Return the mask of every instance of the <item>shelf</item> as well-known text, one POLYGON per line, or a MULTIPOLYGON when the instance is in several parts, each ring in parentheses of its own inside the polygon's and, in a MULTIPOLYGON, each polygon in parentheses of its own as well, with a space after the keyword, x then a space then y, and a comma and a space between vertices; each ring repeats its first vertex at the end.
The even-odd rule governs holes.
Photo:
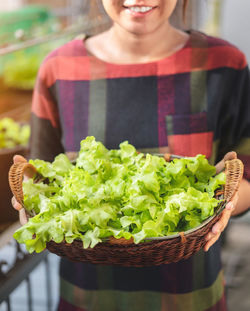
POLYGON ((2 48, 0 48, 0 56, 6 55, 20 50, 39 45, 52 41, 58 40, 63 38, 67 36, 71 36, 80 34, 92 29, 96 27, 103 26, 107 23, 109 23, 108 19, 103 20, 101 20, 97 18, 93 20, 90 20, 92 21, 86 19, 86 21, 78 25, 73 26, 65 28, 64 30, 43 36, 42 37, 33 39, 27 40, 23 42, 15 44, 2 48))

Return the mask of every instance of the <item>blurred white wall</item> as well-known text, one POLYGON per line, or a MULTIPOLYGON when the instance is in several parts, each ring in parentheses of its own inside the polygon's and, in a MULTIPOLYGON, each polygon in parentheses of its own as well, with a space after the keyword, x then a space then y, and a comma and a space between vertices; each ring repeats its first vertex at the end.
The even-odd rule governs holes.
POLYGON ((222 7, 221 25, 220 36, 234 44, 244 52, 248 60, 248 63, 250 63, 250 33, 249 35, 250 29, 250 0, 224 0, 223 9, 222 7))
POLYGON ((1 0, 0 3, 0 11, 8 11, 20 8, 22 4, 23 1, 21 0, 6 0, 8 1, 1 0))

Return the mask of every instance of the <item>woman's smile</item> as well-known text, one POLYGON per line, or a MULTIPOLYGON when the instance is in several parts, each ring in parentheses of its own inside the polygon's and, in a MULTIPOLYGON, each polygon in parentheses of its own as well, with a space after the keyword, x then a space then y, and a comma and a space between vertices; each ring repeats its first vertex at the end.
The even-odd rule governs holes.
POLYGON ((151 13, 156 9, 156 6, 137 5, 129 6, 124 5, 123 7, 125 8, 125 12, 133 16, 134 17, 139 17, 137 18, 143 17, 150 14, 151 13))

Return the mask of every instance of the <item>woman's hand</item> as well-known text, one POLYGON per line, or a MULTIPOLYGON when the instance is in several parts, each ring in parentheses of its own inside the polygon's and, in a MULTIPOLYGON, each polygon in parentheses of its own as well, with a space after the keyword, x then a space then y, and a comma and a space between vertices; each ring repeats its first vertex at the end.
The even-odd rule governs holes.
MULTIPOLYGON (((217 241, 227 225, 230 218, 237 204, 238 200, 238 192, 237 192, 232 199, 232 200, 227 203, 225 208, 222 212, 222 216, 218 222, 214 224, 211 231, 209 232, 205 238, 207 242, 204 247, 204 251, 208 251, 211 246, 217 241)), ((216 169, 217 173, 221 172, 223 169, 225 165, 225 161, 230 160, 237 158, 237 154, 234 152, 228 152, 224 157, 216 166, 216 169)))
MULTIPOLYGON (((26 224, 28 220, 26 215, 25 210, 20 203, 19 204, 15 198, 16 197, 12 197, 11 203, 14 208, 19 211, 19 218, 21 225, 22 225, 26 224)), ((13 162, 16 163, 24 162, 25 163, 28 161, 23 157, 19 155, 15 155, 13 158, 13 162)))

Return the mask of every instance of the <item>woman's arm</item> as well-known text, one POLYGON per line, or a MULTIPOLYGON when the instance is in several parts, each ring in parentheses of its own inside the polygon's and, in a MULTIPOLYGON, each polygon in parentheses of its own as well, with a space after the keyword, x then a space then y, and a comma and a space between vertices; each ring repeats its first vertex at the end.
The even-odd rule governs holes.
POLYGON ((238 193, 238 200, 234 210, 233 209, 232 216, 235 216, 243 213, 247 211, 250 207, 250 183, 245 179, 244 178, 241 182, 238 193))

